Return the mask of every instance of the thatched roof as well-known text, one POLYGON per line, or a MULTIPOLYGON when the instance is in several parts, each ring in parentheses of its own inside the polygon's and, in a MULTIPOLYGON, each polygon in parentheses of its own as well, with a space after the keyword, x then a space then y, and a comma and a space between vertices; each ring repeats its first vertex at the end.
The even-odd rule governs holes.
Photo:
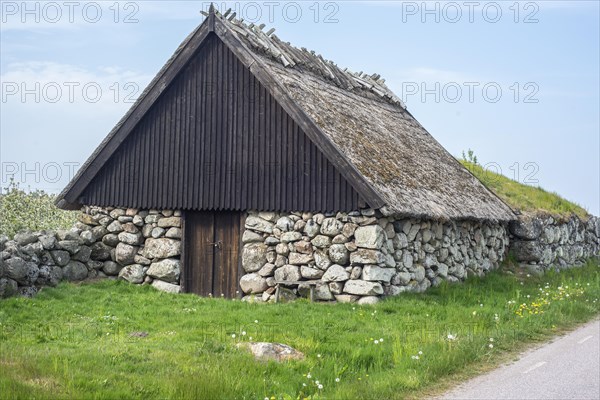
POLYGON ((340 151, 358 170, 381 196, 388 212, 401 216, 427 217, 441 219, 471 219, 510 220, 516 218, 511 209, 483 185, 433 138, 421 124, 409 113, 401 100, 385 85, 385 81, 378 74, 353 73, 304 48, 299 49, 282 41, 274 34, 263 33, 264 26, 248 25, 235 19, 219 16, 227 25, 248 46, 276 80, 340 151))
POLYGON ((398 216, 443 219, 512 220, 516 217, 510 208, 486 188, 433 138, 406 109, 405 105, 391 91, 380 76, 350 72, 303 48, 299 49, 281 41, 271 30, 263 33, 264 25, 249 25, 227 13, 223 15, 211 9, 206 20, 181 45, 127 114, 103 142, 59 197, 58 204, 66 208, 75 206, 79 195, 139 119, 134 113, 147 110, 206 37, 208 31, 216 34, 275 96, 285 109, 354 186, 369 205, 398 216))

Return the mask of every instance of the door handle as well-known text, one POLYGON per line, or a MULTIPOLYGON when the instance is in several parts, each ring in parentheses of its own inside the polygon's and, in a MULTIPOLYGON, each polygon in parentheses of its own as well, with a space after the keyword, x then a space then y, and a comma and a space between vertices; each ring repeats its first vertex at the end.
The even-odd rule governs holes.
POLYGON ((211 245, 219 249, 222 249, 222 241, 218 241, 216 242, 207 242, 207 244, 211 245))

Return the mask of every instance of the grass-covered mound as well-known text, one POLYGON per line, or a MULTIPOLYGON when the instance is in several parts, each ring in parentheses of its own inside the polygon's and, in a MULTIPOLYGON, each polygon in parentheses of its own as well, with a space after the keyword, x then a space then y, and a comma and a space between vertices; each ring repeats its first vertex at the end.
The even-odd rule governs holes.
POLYGON ((459 161, 489 189, 515 210, 526 212, 541 213, 545 213, 560 217, 567 217, 574 214, 585 220, 588 216, 587 211, 577 204, 566 200, 556 193, 547 191, 542 188, 528 185, 520 183, 505 176, 483 168, 481 165, 464 160, 459 161))
POLYGON ((34 299, 14 298, 0 302, 0 398, 74 399, 93 398, 136 398, 245 399, 348 398, 390 399, 419 396, 446 381, 465 377, 498 362, 510 351, 591 318, 598 313, 600 290, 600 267, 591 263, 586 266, 539 278, 495 272, 483 279, 473 279, 462 285, 442 285, 423 294, 406 294, 385 300, 374 306, 296 302, 288 304, 262 305, 157 292, 153 288, 112 281, 78 285, 64 284, 54 289, 45 289, 34 299), (286 343, 305 353, 307 359, 283 364, 258 362, 235 346, 239 341, 265 341, 286 343))

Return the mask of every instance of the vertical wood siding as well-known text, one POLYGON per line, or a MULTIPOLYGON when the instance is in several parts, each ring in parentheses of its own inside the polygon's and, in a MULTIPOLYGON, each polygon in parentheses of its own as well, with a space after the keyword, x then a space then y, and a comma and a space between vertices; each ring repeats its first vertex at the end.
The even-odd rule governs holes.
POLYGON ((82 194, 81 204, 145 208, 197 210, 240 210, 255 209, 269 211, 347 211, 356 209, 362 204, 357 193, 268 92, 223 43, 213 34, 171 85, 161 96, 82 194))

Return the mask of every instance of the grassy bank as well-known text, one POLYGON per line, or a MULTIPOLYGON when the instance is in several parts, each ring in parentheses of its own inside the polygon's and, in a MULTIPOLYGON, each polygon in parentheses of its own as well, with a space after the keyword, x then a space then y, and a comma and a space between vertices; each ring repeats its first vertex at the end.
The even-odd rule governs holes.
POLYGON ((461 374, 473 367, 495 363, 508 351, 589 319, 598 314, 600 291, 600 268, 596 262, 583 267, 539 278, 493 273, 483 280, 474 279, 461 286, 443 285, 424 294, 406 294, 371 306, 315 304, 299 301, 291 304, 261 305, 156 292, 151 288, 110 281, 79 285, 65 284, 56 289, 46 289, 34 299, 14 298, 0 302, 0 398, 248 398, 253 399, 274 398, 400 398, 418 395, 447 379, 448 374, 461 374), (257 362, 234 346, 237 342, 250 340, 283 342, 307 354, 305 360, 281 364, 257 362))
POLYGON ((493 169, 487 169, 478 164, 463 160, 459 161, 489 189, 515 210, 530 212, 537 212, 548 213, 557 216, 566 217, 575 214, 582 218, 586 218, 588 214, 586 210, 577 204, 563 198, 556 193, 546 191, 542 188, 523 184, 513 180, 503 175, 493 172, 493 169))

